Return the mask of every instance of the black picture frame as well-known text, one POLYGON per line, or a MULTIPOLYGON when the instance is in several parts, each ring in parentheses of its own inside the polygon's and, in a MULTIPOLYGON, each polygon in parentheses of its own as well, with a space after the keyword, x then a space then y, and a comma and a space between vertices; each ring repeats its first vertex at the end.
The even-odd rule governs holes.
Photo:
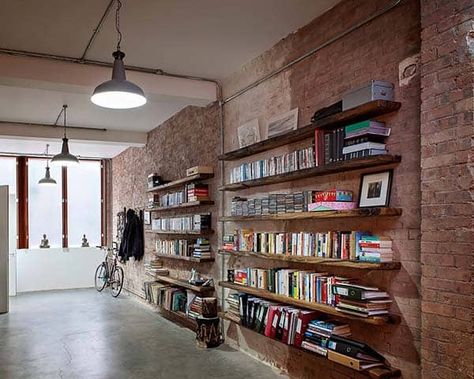
POLYGON ((388 207, 390 203, 391 190, 393 179, 393 169, 390 169, 381 171, 362 174, 360 180, 359 193, 358 206, 359 208, 382 207, 388 207), (386 185, 384 189, 383 182, 379 188, 375 187, 374 189, 375 193, 380 190, 379 196, 371 198, 367 196, 370 189, 365 187, 364 184, 368 177, 372 176, 373 177, 380 175, 388 174, 386 185), (372 199, 381 199, 385 197, 384 201, 378 202, 375 200, 369 200, 372 199), (367 191, 367 194, 363 193, 367 191))

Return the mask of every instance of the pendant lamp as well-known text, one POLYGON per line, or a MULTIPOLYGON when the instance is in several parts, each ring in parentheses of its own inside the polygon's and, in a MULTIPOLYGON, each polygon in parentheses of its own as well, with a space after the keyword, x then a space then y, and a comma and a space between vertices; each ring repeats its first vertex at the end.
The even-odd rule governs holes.
POLYGON ((47 161, 46 159, 45 177, 39 180, 38 184, 44 186, 53 186, 57 184, 57 183, 50 175, 50 171, 48 155, 49 148, 49 144, 47 144, 46 147, 46 154, 45 152, 46 157, 47 161))
POLYGON ((64 136, 62 140, 62 146, 61 153, 57 154, 52 158, 51 163, 53 165, 67 166, 71 166, 79 164, 79 161, 76 156, 72 155, 69 151, 68 140, 66 133, 66 120, 67 122, 66 115, 67 105, 63 105, 63 110, 62 110, 64 122, 64 136))
POLYGON ((125 55, 120 49, 122 34, 120 30, 119 18, 119 14, 122 4, 120 0, 117 0, 116 21, 115 23, 118 39, 116 50, 112 55, 114 60, 112 75, 112 79, 103 83, 96 87, 91 97, 91 101, 95 104, 102 107, 116 109, 127 109, 139 107, 145 104, 147 100, 142 89, 134 83, 126 80, 126 77, 123 59, 125 55))

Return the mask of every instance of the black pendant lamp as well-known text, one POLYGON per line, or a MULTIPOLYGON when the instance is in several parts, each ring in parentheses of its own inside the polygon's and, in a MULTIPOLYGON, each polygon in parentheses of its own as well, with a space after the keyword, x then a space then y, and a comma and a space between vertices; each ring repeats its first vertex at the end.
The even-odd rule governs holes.
POLYGON ((73 166, 79 164, 79 161, 76 156, 72 155, 69 151, 68 140, 66 133, 67 124, 66 126, 67 120, 66 115, 67 105, 63 105, 63 111, 62 109, 64 124, 64 136, 62 140, 62 147, 61 152, 53 157, 51 161, 51 165, 66 166, 73 166))
POLYGON ((57 183, 50 175, 50 171, 48 155, 49 148, 49 144, 47 144, 46 147, 46 151, 45 153, 47 161, 46 160, 45 177, 39 180, 38 184, 42 186, 53 186, 57 184, 57 183))
POLYGON ((120 45, 122 38, 122 34, 120 30, 119 18, 119 14, 122 4, 120 0, 117 0, 116 20, 116 28, 118 37, 117 50, 112 54, 114 61, 112 75, 112 79, 103 83, 96 87, 91 97, 91 101, 95 104, 102 107, 116 109, 127 109, 139 107, 145 104, 147 101, 143 91, 140 87, 133 83, 126 80, 126 77, 123 59, 125 55, 120 49, 120 45))

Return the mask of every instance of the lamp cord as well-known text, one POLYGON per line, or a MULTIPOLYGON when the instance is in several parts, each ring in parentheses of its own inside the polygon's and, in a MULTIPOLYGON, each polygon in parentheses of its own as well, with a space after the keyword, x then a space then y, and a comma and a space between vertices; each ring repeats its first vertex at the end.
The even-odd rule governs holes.
POLYGON ((64 123, 64 138, 68 137, 66 135, 67 116, 67 105, 63 105, 63 109, 64 123))
POLYGON ((117 50, 120 50, 120 47, 122 39, 122 34, 120 30, 120 10, 122 6, 122 4, 121 0, 117 0, 116 19, 116 29, 118 37, 117 46, 117 50))

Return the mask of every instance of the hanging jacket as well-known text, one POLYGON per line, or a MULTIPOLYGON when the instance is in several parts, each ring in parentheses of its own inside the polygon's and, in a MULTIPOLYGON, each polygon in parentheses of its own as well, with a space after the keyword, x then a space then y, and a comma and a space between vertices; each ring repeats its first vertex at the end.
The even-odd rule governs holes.
POLYGON ((133 209, 129 209, 126 213, 125 225, 119 251, 120 262, 127 262, 132 256, 137 260, 141 260, 144 255, 144 249, 143 220, 139 217, 133 209))

